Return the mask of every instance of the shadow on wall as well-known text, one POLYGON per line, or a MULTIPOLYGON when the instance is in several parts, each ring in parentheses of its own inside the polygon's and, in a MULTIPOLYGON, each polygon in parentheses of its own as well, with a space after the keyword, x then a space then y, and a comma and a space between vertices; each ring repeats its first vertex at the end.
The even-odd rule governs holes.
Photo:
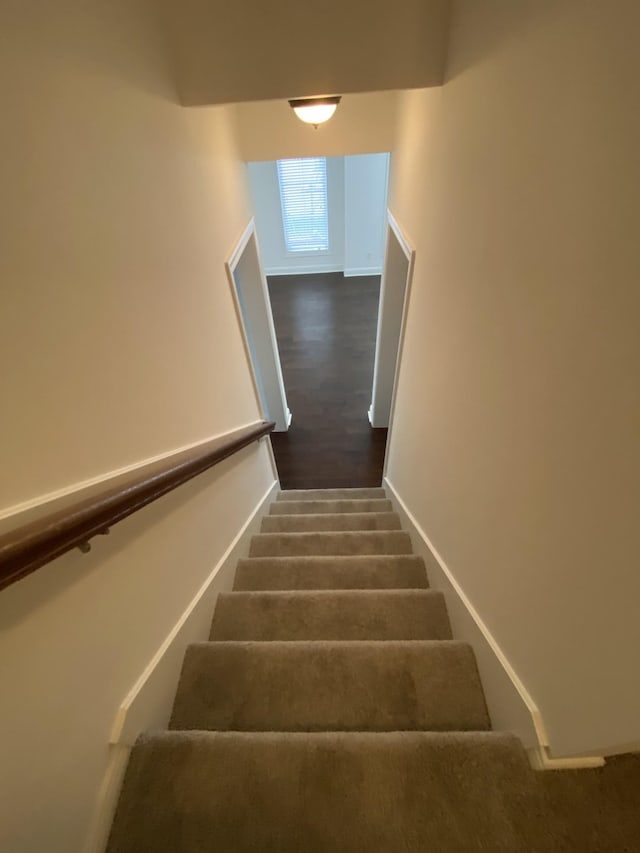
POLYGON ((515 3, 510 0, 502 0, 502 13, 491 17, 487 16, 483 5, 472 0, 459 0, 453 4, 450 32, 455 34, 455 51, 449 43, 444 76, 444 85, 461 75, 470 68, 480 63, 489 56, 494 56, 508 45, 517 41, 519 34, 528 29, 537 21, 557 13, 558 7, 557 0, 525 0, 515 3), (464 19, 464 27, 457 25, 464 19))

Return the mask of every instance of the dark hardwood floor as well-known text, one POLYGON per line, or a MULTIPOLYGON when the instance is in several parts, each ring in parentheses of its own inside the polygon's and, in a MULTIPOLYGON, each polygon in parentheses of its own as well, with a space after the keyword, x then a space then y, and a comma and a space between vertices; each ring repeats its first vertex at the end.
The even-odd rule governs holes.
POLYGON ((272 443, 282 488, 368 487, 381 485, 387 429, 371 429, 367 416, 371 398, 380 280, 378 276, 346 278, 340 273, 296 276, 270 276, 268 283, 289 408, 293 414, 292 425, 287 433, 272 433, 272 443))

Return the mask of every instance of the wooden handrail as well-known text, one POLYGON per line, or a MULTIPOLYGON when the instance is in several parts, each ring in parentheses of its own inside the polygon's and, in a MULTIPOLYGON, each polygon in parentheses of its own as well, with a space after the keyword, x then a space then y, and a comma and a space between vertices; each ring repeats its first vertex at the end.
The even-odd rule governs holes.
POLYGON ((90 550, 89 540, 96 535, 107 533, 111 526, 257 440, 271 432, 276 424, 262 421, 234 431, 193 448, 176 454, 170 458, 151 463, 113 480, 100 492, 0 536, 0 590, 6 587, 65 553, 77 547, 84 551, 90 550))

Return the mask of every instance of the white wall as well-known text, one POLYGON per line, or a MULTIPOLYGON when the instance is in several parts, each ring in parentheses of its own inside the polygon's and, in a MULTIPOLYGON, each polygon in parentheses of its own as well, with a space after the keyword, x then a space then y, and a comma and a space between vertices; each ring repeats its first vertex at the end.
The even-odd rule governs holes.
POLYGON ((640 55, 637 50, 640 5, 627 0, 612 5, 580 0, 529 0, 519 3, 460 1, 455 6, 447 83, 442 90, 408 92, 402 99, 399 145, 392 162, 391 207, 416 248, 416 261, 389 463, 389 477, 493 635, 542 712, 555 755, 616 750, 640 742, 640 690, 637 677, 640 624, 637 613, 640 596, 638 512, 640 505, 640 334, 640 257, 636 230, 640 214, 640 112, 640 55))
POLYGON ((254 208, 256 227, 263 265, 266 275, 343 271, 344 265, 345 214, 344 197, 344 161, 342 157, 327 159, 327 190, 329 233, 329 252, 287 253, 285 242, 276 162, 257 162, 248 164, 249 181, 254 208))
POLYGON ((349 156, 344 158, 344 183, 345 229, 344 244, 345 248, 344 265, 345 275, 361 275, 380 274, 382 267, 384 251, 389 155, 385 153, 349 156))
POLYGON ((257 3, 245 0, 224 4, 203 0, 163 0, 171 15, 169 31, 175 49, 182 99, 185 104, 205 104, 256 100, 437 85, 442 81, 450 0, 398 0, 392 5, 380 0, 371 0, 366 4, 324 0, 320 11, 317 5, 306 3, 291 4, 288 0, 272 0, 268 3, 257 3))
MULTIPOLYGON (((154 4, 139 0, 97 0, 90 5, 66 0, 38 8, 36 23, 29 4, 2 4, 0 31, 0 76, 4 107, 0 215, 0 398, 2 405, 0 456, 0 509, 7 514, 50 493, 257 420, 259 415, 223 262, 251 216, 244 179, 227 108, 188 111, 178 106, 164 44, 153 17, 154 4)), ((80 851, 108 759, 107 740, 119 705, 274 479, 264 443, 250 448, 119 525, 85 557, 75 551, 0 593, 1 756, 0 848, 7 851, 65 853, 80 851)))
POLYGON ((387 193, 388 153, 327 158, 327 184, 329 231, 329 251, 325 253, 287 253, 285 242, 276 162, 254 162, 248 164, 249 179, 262 261, 267 275, 314 273, 344 271, 345 275, 372 275, 381 273, 384 248, 384 223, 387 193))

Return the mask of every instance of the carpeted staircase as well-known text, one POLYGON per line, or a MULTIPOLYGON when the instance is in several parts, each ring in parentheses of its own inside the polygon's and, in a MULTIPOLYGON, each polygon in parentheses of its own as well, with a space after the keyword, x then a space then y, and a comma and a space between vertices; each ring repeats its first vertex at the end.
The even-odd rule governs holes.
POLYGON ((365 853, 503 851, 507 853, 588 849, 567 844, 541 787, 517 738, 492 731, 472 648, 453 639, 442 593, 429 589, 424 563, 413 555, 410 542, 382 489, 281 491, 251 544, 250 557, 239 562, 233 592, 219 595, 209 642, 194 644, 187 649, 169 730, 141 737, 132 752, 108 848, 109 853, 250 853, 365 853))

